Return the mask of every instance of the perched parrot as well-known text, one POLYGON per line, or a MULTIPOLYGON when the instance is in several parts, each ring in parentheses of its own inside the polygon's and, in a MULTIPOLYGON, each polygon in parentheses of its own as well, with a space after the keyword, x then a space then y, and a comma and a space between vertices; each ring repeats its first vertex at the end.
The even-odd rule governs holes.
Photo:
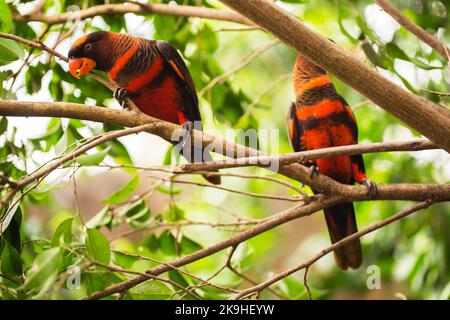
MULTIPOLYGON (((296 101, 290 105, 287 122, 288 134, 294 151, 303 151, 338 146, 357 144, 358 140, 357 124, 353 113, 346 102, 336 91, 331 79, 325 71, 299 54, 293 72, 293 78, 296 101)), ((342 183, 349 184, 359 183, 365 186, 370 193, 376 194, 376 185, 366 177, 363 159, 360 155, 318 159, 304 164, 310 167, 311 175, 320 172, 342 183)), ((356 232, 357 228, 353 202, 334 206, 324 210, 327 224, 332 244, 356 232)), ((341 269, 358 268, 362 262, 362 251, 359 239, 350 242, 334 251, 336 263, 341 269)))
MULTIPOLYGON (((136 106, 144 113, 155 118, 182 125, 184 129, 192 130, 195 122, 195 129, 201 130, 201 116, 199 111, 197 94, 192 78, 183 60, 176 50, 169 43, 162 41, 148 40, 143 38, 105 31, 100 31, 85 35, 74 42, 69 51, 69 69, 73 76, 78 78, 94 69, 106 72, 111 80, 120 88, 114 93, 114 97, 126 108, 126 98, 131 99, 136 106)), ((212 160, 209 153, 203 154, 202 150, 197 150, 192 146, 181 149, 182 154, 189 162, 203 162, 212 160)), ((204 177, 213 184, 220 184, 220 175, 208 175, 204 177)))

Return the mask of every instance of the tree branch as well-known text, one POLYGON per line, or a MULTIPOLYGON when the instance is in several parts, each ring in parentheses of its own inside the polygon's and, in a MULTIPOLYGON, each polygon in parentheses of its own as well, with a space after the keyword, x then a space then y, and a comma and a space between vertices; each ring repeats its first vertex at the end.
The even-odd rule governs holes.
POLYGON ((407 151, 417 151, 439 149, 433 142, 425 139, 417 139, 417 140, 398 142, 384 142, 365 144, 350 145, 297 152, 286 154, 261 156, 233 159, 228 159, 205 163, 189 163, 181 165, 176 171, 182 173, 194 172, 206 170, 214 170, 250 166, 268 166, 275 161, 281 164, 302 163, 308 160, 314 160, 323 158, 327 158, 344 155, 353 155, 367 153, 407 151))
MULTIPOLYGON (((180 267, 203 258, 211 255, 229 247, 234 247, 243 242, 253 237, 294 219, 309 215, 319 210, 338 203, 340 199, 337 197, 332 197, 329 199, 323 199, 323 201, 316 201, 304 206, 299 205, 275 215, 246 230, 239 234, 216 244, 175 260, 168 264, 164 264, 148 270, 145 273, 150 275, 157 276, 170 270, 174 267, 180 267)), ((85 299, 92 300, 100 299, 105 297, 131 288, 149 279, 144 276, 138 276, 134 278, 109 287, 102 291, 93 294, 85 299)))
MULTIPOLYGON (((342 198, 332 197, 322 197, 316 201, 303 206, 300 205, 277 214, 264 220, 258 224, 248 229, 237 235, 216 244, 193 253, 187 256, 176 259, 169 264, 160 265, 146 271, 145 273, 153 276, 157 276, 170 270, 174 267, 180 267, 203 258, 211 255, 229 247, 235 247, 239 244, 257 235, 267 231, 287 222, 310 215, 325 208, 341 203, 342 198)), ((286 271, 280 279, 301 269, 307 267, 307 263, 311 264, 330 252, 350 241, 382 227, 392 222, 400 219, 420 209, 428 207, 433 201, 427 200, 409 209, 403 211, 379 223, 375 224, 336 243, 324 250, 300 266, 286 271)), ((110 295, 127 290, 147 280, 146 276, 139 276, 134 278, 109 287, 104 290, 95 293, 84 299, 91 300, 101 299, 110 295)), ((264 283, 269 285, 277 281, 273 278, 264 283)))
POLYGON ((440 54, 445 60, 449 60, 449 48, 446 46, 435 37, 407 18, 403 13, 394 6, 387 0, 374 0, 375 3, 380 7, 394 19, 402 26, 409 31, 415 35, 421 40, 427 44, 440 54))
POLYGON ((295 49, 300 53, 318 65, 327 70, 384 109, 427 137, 438 145, 443 147, 446 151, 450 153, 450 111, 401 88, 344 51, 332 42, 309 28, 292 16, 288 14, 272 3, 265 0, 219 0, 239 12, 295 49))
POLYGON ((36 21, 45 23, 51 25, 62 23, 74 18, 78 18, 82 20, 97 16, 102 16, 121 15, 128 13, 144 14, 145 13, 163 15, 189 17, 195 17, 207 19, 226 21, 253 26, 249 20, 237 13, 214 9, 199 7, 183 5, 153 4, 144 4, 129 3, 125 4, 107 4, 94 6, 83 10, 68 13, 64 13, 48 16, 38 14, 22 15, 15 13, 12 20, 19 22, 25 22, 36 21))
POLYGON ((374 224, 343 239, 324 249, 306 261, 294 267, 274 276, 268 280, 250 288, 244 290, 232 297, 235 300, 244 298, 261 291, 284 278, 300 270, 308 268, 317 261, 329 253, 334 251, 349 242, 381 228, 385 226, 412 214, 418 211, 427 208, 435 202, 427 200, 404 210, 384 220, 374 224))
MULTIPOLYGON (((182 132, 181 126, 149 117, 141 113, 130 112, 64 102, 27 102, 0 100, 0 115, 4 116, 39 117, 60 117, 114 124, 126 127, 134 127, 146 124, 152 124, 146 132, 157 135, 168 141, 172 141, 176 131, 182 132)), ((364 187, 341 184, 324 175, 311 177, 309 169, 299 164, 280 165, 276 172, 301 182, 322 193, 340 195, 358 201, 375 199, 380 200, 415 200, 419 201, 431 198, 441 201, 450 200, 450 185, 424 184, 401 184, 379 185, 376 197, 372 198, 364 187)), ((200 131, 194 130, 192 137, 194 143, 212 151, 228 156, 237 157, 260 156, 268 155, 258 150, 246 147, 200 131)), ((178 135, 181 141, 182 134, 178 135)))
MULTIPOLYGON (((292 220, 309 215, 328 207, 345 202, 370 200, 364 188, 341 184, 323 175, 311 178, 308 169, 295 162, 309 158, 314 159, 334 156, 338 154, 357 154, 365 152, 416 150, 434 149, 441 146, 449 152, 450 146, 448 139, 450 118, 446 116, 447 112, 430 102, 419 98, 395 86, 365 66, 358 65, 352 71, 349 65, 355 63, 344 53, 308 29, 306 35, 296 36, 297 31, 304 27, 291 17, 287 21, 287 29, 293 22, 295 27, 284 35, 285 30, 275 23, 281 16, 272 8, 266 7, 268 16, 274 14, 274 21, 261 24, 268 29, 279 28, 274 33, 309 57, 316 50, 316 46, 323 46, 318 52, 332 52, 330 57, 317 57, 315 59, 331 70, 338 70, 337 75, 375 102, 383 106, 387 110, 429 137, 436 143, 425 140, 419 140, 410 142, 359 146, 349 146, 335 150, 321 150, 312 152, 270 156, 260 151, 246 147, 197 131, 193 135, 194 141, 225 155, 250 159, 257 156, 281 161, 280 173, 309 185, 316 190, 333 195, 319 195, 306 204, 302 204, 263 220, 239 234, 228 239, 184 257, 178 258, 169 264, 165 263, 133 278, 91 295, 88 299, 99 299, 115 293, 121 293, 149 279, 155 277, 176 267, 180 267, 230 247, 234 248, 244 241, 292 220), (383 88, 375 99, 374 82, 376 87, 383 88), (301 41, 309 38, 312 42, 312 48, 307 48, 311 43, 301 41), (357 83, 363 80, 375 81, 362 84, 357 83), (359 70, 356 75, 349 72, 359 70), (347 79, 351 74, 355 80, 347 79), (364 76, 368 69, 372 72, 364 76), (339 71, 341 64, 343 70, 339 71), (420 110, 412 113, 416 109, 420 110)), ((171 141, 175 130, 181 130, 180 126, 155 119, 141 113, 127 112, 61 102, 52 103, 34 102, 0 101, 0 115, 13 116, 62 117, 116 124, 132 128, 105 133, 100 137, 91 139, 87 143, 11 185, 12 190, 17 190, 34 181, 41 179, 64 163, 100 144, 123 135, 145 131, 171 141)), ((425 202, 361 231, 325 249, 305 263, 310 263, 301 268, 308 267, 323 256, 354 239, 408 215, 417 210, 429 206, 433 201, 450 201, 450 185, 422 184, 396 184, 394 185, 380 185, 375 199, 391 199, 426 200, 425 202)), ((116 4, 112 5, 106 4, 93 7, 79 12, 82 19, 100 15, 122 14, 128 12, 200 17, 253 25, 251 21, 235 13, 212 9, 187 6, 151 5, 134 4, 130 5, 116 4)), ((33 14, 24 16, 14 15, 15 21, 40 21, 51 25, 64 22, 71 18, 69 13, 56 16, 44 16, 33 14)), ((32 47, 44 50, 67 62, 67 58, 41 43, 35 43, 12 35, 0 34, 0 36, 18 41, 32 47)), ((259 0, 245 2, 241 1, 221 0, 244 10, 255 5, 271 5, 267 2, 259 0)), ((238 294, 246 296, 252 292, 258 292, 271 285, 276 277, 257 286, 245 290, 238 294)), ((264 14, 260 7, 254 15, 249 14, 250 18, 258 21, 264 14)), ((214 162, 210 164, 203 164, 202 170, 209 170, 209 166, 220 166, 224 162, 214 162)), ((98 80, 114 91, 114 86, 100 77, 92 75, 98 80)), ((257 166, 267 167, 261 160, 257 166)), ((187 166, 181 168, 196 168, 187 166)))
MULTIPOLYGON (((108 141, 124 136, 148 130, 155 124, 144 124, 136 127, 120 130, 112 131, 91 139, 86 143, 72 151, 50 163, 50 164, 42 166, 41 168, 17 181, 12 186, 8 193, 1 199, 0 206, 0 212, 5 206, 11 200, 18 191, 34 181, 40 180, 65 163, 73 160, 87 151, 108 141)), ((0 227, 3 222, 0 218, 0 227)))

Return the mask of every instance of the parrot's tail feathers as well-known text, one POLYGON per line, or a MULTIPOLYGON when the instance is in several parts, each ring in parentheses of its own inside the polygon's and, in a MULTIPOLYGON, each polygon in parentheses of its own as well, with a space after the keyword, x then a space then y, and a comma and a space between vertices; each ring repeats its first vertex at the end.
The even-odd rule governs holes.
MULTIPOLYGON (((212 157, 211 157, 210 153, 206 153, 200 148, 193 147, 189 148, 186 149, 191 150, 187 152, 186 153, 185 148, 181 149, 181 154, 185 157, 187 161, 192 163, 195 162, 206 162, 213 161, 212 157)), ((209 182, 213 184, 217 185, 221 184, 221 176, 217 174, 212 174, 218 172, 218 170, 213 170, 215 171, 211 171, 211 174, 206 174, 202 176, 209 182)))
MULTIPOLYGON (((208 175, 203 175, 204 178, 211 183, 216 185, 220 185, 221 183, 221 176, 217 174, 210 174, 208 175)), ((213 161, 213 160, 210 153, 207 153, 203 155, 203 157, 202 162, 206 162, 213 161)), ((213 173, 218 173, 218 170, 213 170, 215 171, 210 171, 213 173)))
MULTIPOLYGON (((353 203, 349 203, 345 204, 337 205, 324 210, 327 225, 332 243, 335 243, 352 234, 357 232, 357 228, 356 219, 354 211, 353 203)), ((334 255, 337 265, 344 271, 350 268, 356 269, 362 264, 362 247, 358 238, 347 243, 334 251, 334 255)))
MULTIPOLYGON (((212 175, 203 175, 204 178, 209 182, 215 185, 220 185, 221 183, 221 176, 217 175, 216 175, 210 174, 212 175)), ((213 172, 217 171, 215 170, 216 171, 211 171, 213 172)))

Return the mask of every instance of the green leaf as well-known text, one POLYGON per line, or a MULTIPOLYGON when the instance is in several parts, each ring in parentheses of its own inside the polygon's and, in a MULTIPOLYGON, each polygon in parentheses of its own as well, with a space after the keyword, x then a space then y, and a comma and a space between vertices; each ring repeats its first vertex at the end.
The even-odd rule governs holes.
POLYGON ((278 287, 281 292, 286 296, 293 300, 296 300, 307 297, 307 292, 303 284, 294 279, 287 277, 278 283, 278 287))
POLYGON ((48 138, 53 135, 57 135, 58 140, 63 133, 62 128, 61 119, 57 118, 51 118, 44 133, 43 134, 29 140, 33 141, 37 141, 44 140, 48 138))
POLYGON ((197 39, 197 45, 200 51, 205 52, 212 54, 216 51, 219 45, 218 42, 217 37, 217 33, 206 23, 202 25, 203 27, 199 32, 199 33, 196 39, 197 39))
POLYGON ((111 209, 109 206, 105 206, 105 207, 87 222, 86 225, 90 228, 97 228, 103 226, 107 226, 112 223, 112 218, 111 209))
POLYGON ((19 252, 21 251, 22 247, 20 230, 22 222, 22 209, 19 204, 15 210, 9 212, 14 213, 2 218, 4 219, 2 224, 0 223, 2 227, 0 231, 1 237, 17 250, 19 252))
POLYGON ((118 214, 118 216, 123 217, 131 217, 135 215, 146 208, 146 204, 144 200, 142 199, 139 200, 134 202, 124 207, 118 214))
POLYGON ((391 57, 402 60, 408 61, 416 65, 416 66, 425 70, 443 69, 439 66, 431 66, 413 57, 410 57, 401 49, 394 43, 391 42, 386 45, 386 51, 391 57))
POLYGON ((153 234, 152 234, 146 238, 142 244, 152 252, 154 252, 158 249, 160 244, 158 238, 153 234))
MULTIPOLYGON (((189 284, 186 280, 181 273, 174 269, 172 269, 168 272, 169 278, 169 279, 175 282, 183 287, 188 287, 189 285, 189 284)), ((178 289, 177 287, 176 289, 178 289)))
POLYGON ((139 176, 135 175, 123 188, 117 191, 104 200, 103 203, 108 204, 118 204, 124 201, 135 191, 139 184, 139 176))
POLYGON ((69 244, 72 240, 72 228, 73 218, 69 218, 61 222, 56 229, 52 238, 52 246, 59 246, 61 239, 65 244, 69 244))
POLYGON ((238 246, 238 247, 233 255, 233 257, 231 261, 232 265, 241 269, 245 269, 246 267, 250 266, 252 262, 252 258, 254 254, 254 250, 250 247, 249 247, 248 243, 245 242, 238 246))
POLYGON ((166 194, 173 195, 177 195, 182 193, 182 190, 178 188, 174 188, 173 186, 160 185, 157 189, 157 191, 166 194))
POLYGON ((171 165, 172 163, 172 152, 174 148, 173 144, 172 146, 171 144, 166 151, 163 161, 163 165, 171 165))
POLYGON ((184 235, 181 239, 179 246, 183 254, 189 254, 198 251, 202 249, 202 246, 193 240, 185 236, 184 235))
POLYGON ((148 220, 151 216, 151 210, 147 206, 145 201, 141 199, 130 204, 124 207, 118 214, 119 217, 126 217, 126 222, 130 224, 133 228, 138 228, 148 226, 148 220))
POLYGON ((376 66, 380 67, 384 69, 389 70, 393 64, 393 60, 389 57, 385 55, 382 55, 376 52, 371 43, 367 41, 363 41, 362 48, 366 55, 369 60, 376 66))
MULTIPOLYGON (((111 149, 110 152, 110 156, 114 158, 114 161, 120 164, 125 165, 130 165, 133 163, 131 158, 127 149, 121 142, 117 140, 114 140, 110 142, 111 149)), ((135 169, 130 167, 126 167, 125 170, 131 173, 135 172, 136 170, 135 169)))
POLYGON ((113 284, 118 283, 125 280, 121 276, 116 273, 102 273, 100 274, 96 273, 86 273, 84 278, 86 282, 86 290, 88 295, 89 295, 95 292, 104 290, 107 287, 113 284))
POLYGON ((0 135, 1 135, 6 132, 8 124, 8 121, 6 117, 2 117, 0 120, 0 135))
POLYGON ((172 256, 176 254, 176 241, 175 237, 169 232, 167 231, 163 233, 162 233, 159 239, 160 247, 161 250, 163 254, 168 256, 172 256))
POLYGON ((356 44, 358 42, 358 38, 353 37, 346 29, 343 24, 343 21, 346 15, 345 8, 345 7, 346 6, 342 5, 342 1, 336 0, 335 3, 335 4, 338 8, 338 23, 341 33, 347 37, 353 44, 356 44))
POLYGON ((400 79, 403 83, 410 91, 415 93, 416 92, 417 92, 415 88, 410 84, 408 80, 399 74, 398 72, 394 71, 394 72, 400 79))
MULTIPOLYGON (((8 90, 2 86, 0 86, 0 99, 4 99, 17 100, 17 99, 18 98, 14 97, 15 93, 8 90)), ((2 83, 12 75, 12 71, 10 70, 3 70, 5 71, 0 71, 0 83, 2 83)))
POLYGON ((111 253, 109 243, 107 239, 101 232, 96 229, 88 228, 87 235, 85 243, 88 255, 91 259, 104 264, 109 264, 111 256, 111 253))
POLYGON ((1 260, 0 271, 5 275, 15 279, 22 275, 22 260, 20 255, 18 251, 5 240, 5 245, 1 256, 1 260))
POLYGON ((70 130, 66 130, 59 140, 55 145, 55 151, 56 155, 61 155, 66 151, 69 144, 69 140, 70 130))
POLYGON ((26 39, 31 40, 35 39, 37 36, 33 29, 25 22, 17 22, 17 20, 14 24, 14 34, 21 37, 26 39))
POLYGON ((168 209, 165 216, 166 220, 171 222, 176 221, 183 220, 185 216, 184 211, 180 208, 177 206, 173 204, 171 204, 168 208, 168 209))
POLYGON ((159 300, 166 299, 173 293, 168 286, 161 282, 152 280, 154 281, 148 281, 141 284, 137 286, 130 290, 130 294, 132 295, 133 299, 140 300, 159 300))
POLYGON ((94 154, 84 155, 81 156, 76 159, 76 162, 83 166, 94 166, 100 164, 104 159, 107 155, 110 149, 109 147, 99 152, 94 154))
POLYGON ((0 18, 0 32, 9 33, 13 25, 13 23, 11 13, 7 4, 5 0, 0 0, 0 13, 1 11, 0 18))
POLYGON ((396 44, 392 43, 388 43, 387 45, 386 43, 386 51, 391 57, 399 59, 408 61, 410 60, 409 58, 404 51, 399 48, 396 44))
POLYGON ((21 45, 14 41, 9 39, 1 38, 0 39, 0 65, 9 64, 9 63, 17 60, 23 58, 24 54, 24 50, 21 45))
POLYGON ((11 202, 12 207, 8 207, 8 209, 5 215, 1 217, 0 228, 0 234, 3 234, 7 229, 13 218, 20 210, 20 199, 22 195, 19 191, 14 197, 11 202))
POLYGON ((26 280, 20 289, 27 290, 39 291, 40 294, 48 290, 55 280, 56 281, 59 269, 61 267, 63 259, 59 248, 51 248, 40 253, 36 258, 33 263, 31 267, 28 271, 26 275, 26 280))
POLYGON ((168 16, 156 15, 153 20, 153 23, 155 28, 156 34, 158 39, 169 41, 173 38, 176 33, 178 25, 177 22, 177 18, 172 16, 168 16))

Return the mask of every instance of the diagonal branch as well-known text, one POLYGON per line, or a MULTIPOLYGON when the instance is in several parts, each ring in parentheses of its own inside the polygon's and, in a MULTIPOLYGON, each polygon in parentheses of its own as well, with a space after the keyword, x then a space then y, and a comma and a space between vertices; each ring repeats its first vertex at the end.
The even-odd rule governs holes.
POLYGON ((256 293, 258 293, 275 283, 300 270, 308 268, 317 261, 329 253, 334 251, 349 242, 381 228, 403 218, 428 207, 434 203, 432 200, 427 200, 404 210, 384 220, 374 224, 339 241, 321 251, 306 261, 294 267, 274 276, 268 280, 250 288, 244 290, 232 297, 232 299, 240 299, 248 297, 256 293))
POLYGON ((394 6, 387 0, 374 0, 374 2, 393 18, 402 26, 409 31, 415 35, 421 40, 427 44, 440 54, 445 60, 449 60, 449 48, 431 34, 426 31, 406 17, 403 13, 394 6))
MULTIPOLYGON (((152 128, 155 124, 146 124, 121 130, 112 131, 93 138, 74 150, 64 155, 47 165, 45 165, 34 172, 15 182, 11 187, 8 193, 1 199, 0 206, 0 211, 2 210, 18 191, 22 189, 29 184, 42 179, 62 165, 74 159, 88 151, 104 143, 118 138, 124 136, 148 130, 152 128)), ((0 218, 0 225, 3 222, 0 218)))
POLYGON ((280 43, 279 39, 268 43, 257 48, 244 57, 240 63, 228 70, 224 73, 218 76, 213 79, 205 86, 199 91, 198 95, 201 97, 207 92, 211 90, 212 88, 218 84, 222 84, 230 77, 235 74, 240 70, 244 68, 253 61, 259 56, 275 46, 280 43))
MULTIPOLYGON (((180 267, 201 259, 230 247, 234 247, 243 242, 257 235, 267 231, 287 222, 301 217, 313 214, 313 213, 338 203, 342 200, 338 197, 331 197, 316 201, 304 206, 300 205, 277 214, 250 228, 237 235, 211 246, 195 252, 189 255, 177 259, 168 264, 163 264, 148 270, 144 273, 154 276, 156 276, 169 271, 174 267, 180 267)), ((145 276, 138 276, 134 278, 109 287, 104 290, 95 293, 84 299, 93 300, 101 299, 110 295, 125 291, 145 281, 149 278, 145 276)))
MULTIPOLYGON (((157 276, 170 270, 174 267, 180 267, 208 256, 230 247, 235 247, 239 244, 257 235, 267 231, 287 222, 310 215, 320 210, 340 203, 344 199, 337 197, 325 197, 320 198, 316 201, 303 206, 300 205, 277 214, 269 218, 237 235, 216 244, 193 253, 187 256, 176 259, 169 264, 160 265, 146 271, 145 273, 153 276, 157 276)), ((252 287, 252 291, 262 289, 295 272, 311 265, 325 255, 335 250, 349 241, 353 240, 413 213, 429 206, 435 201, 427 200, 421 203, 390 217, 389 218, 362 230, 342 240, 323 250, 306 262, 279 275, 255 287, 252 287)), ((149 278, 142 275, 109 287, 104 290, 95 293, 85 299, 92 300, 101 299, 110 295, 125 291, 145 281, 149 278)), ((244 290, 240 293, 246 296, 250 293, 244 290)))
POLYGON ((283 41, 316 64, 331 72, 337 77, 355 89, 375 103, 413 128, 450 153, 450 111, 432 102, 415 95, 403 89, 352 56, 327 39, 311 29, 277 6, 265 0, 219 0, 248 18, 283 41))

